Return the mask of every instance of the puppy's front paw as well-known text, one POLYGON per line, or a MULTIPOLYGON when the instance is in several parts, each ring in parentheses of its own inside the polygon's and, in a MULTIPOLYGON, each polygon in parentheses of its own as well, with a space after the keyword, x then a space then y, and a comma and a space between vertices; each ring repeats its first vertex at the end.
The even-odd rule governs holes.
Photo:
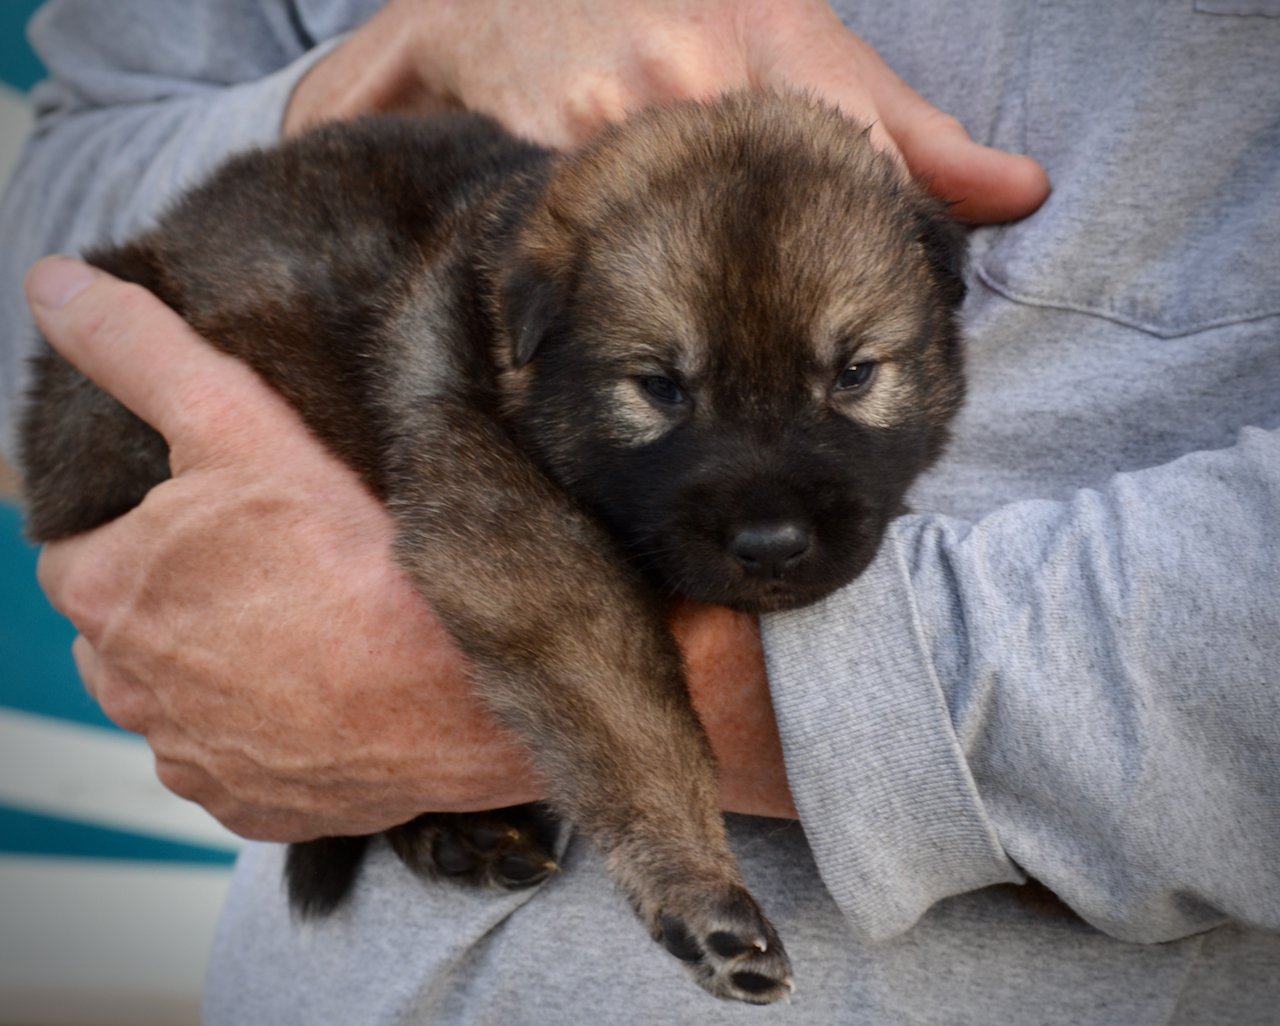
POLYGON ((386 833, 393 849, 408 868, 428 879, 445 878, 468 884, 514 889, 537 885, 559 869, 552 852, 555 826, 549 816, 531 805, 487 812, 458 814, 425 814, 386 833))

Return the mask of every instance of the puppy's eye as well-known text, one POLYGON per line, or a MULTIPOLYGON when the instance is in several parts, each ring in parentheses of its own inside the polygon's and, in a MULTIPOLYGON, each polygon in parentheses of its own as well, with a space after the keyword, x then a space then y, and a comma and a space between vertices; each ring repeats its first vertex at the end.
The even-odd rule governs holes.
POLYGON ((640 379, 640 383, 648 395, 664 404, 678 404, 684 400, 684 394, 676 383, 669 378, 659 375, 649 375, 640 379))
POLYGON ((835 390, 843 392, 855 392, 865 390, 873 379, 877 365, 873 362, 854 363, 841 371, 837 377, 835 384, 835 390))

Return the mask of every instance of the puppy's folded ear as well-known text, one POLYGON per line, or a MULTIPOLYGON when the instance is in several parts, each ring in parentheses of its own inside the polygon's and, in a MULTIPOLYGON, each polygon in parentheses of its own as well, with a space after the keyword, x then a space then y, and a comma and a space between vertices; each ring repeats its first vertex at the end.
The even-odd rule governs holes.
POLYGON ((501 314, 511 347, 510 356, 513 366, 517 369, 527 364, 545 338, 562 320, 567 310, 567 289, 553 275, 538 267, 532 261, 521 261, 509 270, 504 279, 500 291, 501 314))
POLYGON ((959 306, 967 292, 964 278, 968 232, 949 215, 945 204, 937 201, 929 201, 916 214, 917 238, 922 247, 934 279, 944 299, 955 306, 959 306))

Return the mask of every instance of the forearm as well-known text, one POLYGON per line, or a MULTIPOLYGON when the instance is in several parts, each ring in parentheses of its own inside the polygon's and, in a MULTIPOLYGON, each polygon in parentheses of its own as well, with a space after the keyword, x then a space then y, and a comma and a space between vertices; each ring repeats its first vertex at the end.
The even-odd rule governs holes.
POLYGON ((39 220, 97 243, 106 233, 118 238, 137 231, 180 190, 200 179, 232 152, 276 140, 292 89, 313 61, 323 56, 287 17, 282 0, 234 7, 206 0, 176 6, 159 0, 132 0, 106 5, 78 0, 50 3, 32 22, 32 41, 50 74, 33 94, 37 128, 15 183, 19 190, 32 178, 47 190, 36 205, 39 220))
POLYGON ((1044 882, 1094 925, 1127 940, 1154 941, 1183 936, 1229 920, 1280 927, 1280 883, 1272 856, 1280 830, 1274 791, 1280 752, 1275 667, 1280 664, 1280 523, 1280 437, 1250 430, 1234 448, 1115 478, 1105 491, 1079 493, 1073 502, 1027 502, 1005 507, 973 526, 933 516, 900 520, 870 572, 820 608, 772 618, 764 626, 777 711, 797 805, 829 886, 859 928, 872 935, 892 935, 948 894, 1019 876, 1014 864, 1044 882))
POLYGON ((1248 428, 1230 449, 1192 454, 1171 464, 1117 477, 1104 490, 1080 492, 1070 504, 1026 511, 1032 526, 981 524, 970 535, 921 541, 941 558, 920 563, 914 574, 917 594, 933 597, 922 616, 971 618, 966 651, 937 635, 930 646, 968 759, 997 832, 1011 855, 1104 930, 1128 940, 1163 941, 1228 921, 1280 929, 1280 875, 1273 855, 1280 836, 1280 699, 1276 687, 1280 650, 1280 434, 1248 428), (952 606, 936 585, 939 570, 960 583, 952 606), (999 536, 1015 529, 1029 543, 1020 549, 1008 547, 999 536), (974 663, 987 652, 1001 652, 999 662, 974 663))

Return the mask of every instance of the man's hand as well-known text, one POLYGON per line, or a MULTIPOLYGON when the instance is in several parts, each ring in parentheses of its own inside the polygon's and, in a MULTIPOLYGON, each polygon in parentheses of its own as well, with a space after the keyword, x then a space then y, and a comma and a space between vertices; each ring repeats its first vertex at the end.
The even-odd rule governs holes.
POLYGON ((315 442, 292 409, 241 363, 209 347, 150 293, 57 257, 34 266, 27 290, 40 330, 68 359, 167 437, 173 477, 153 490, 138 508, 97 530, 46 547, 39 564, 40 580, 51 600, 81 631, 73 650, 84 681, 111 720, 149 740, 161 780, 173 791, 202 805, 232 830, 250 838, 300 840, 324 834, 374 832, 428 810, 450 811, 501 806, 537 798, 541 792, 518 743, 495 723, 468 690, 462 658, 390 559, 392 520, 351 471, 315 442))
POLYGON ((981 223, 1011 220, 1033 212, 1049 194, 1047 176, 1034 160, 975 144, 959 122, 935 108, 902 81, 867 44, 846 29, 824 0, 551 0, 517 5, 497 0, 391 0, 379 13, 312 69, 295 90, 284 124, 288 133, 318 122, 386 110, 434 110, 457 107, 491 114, 515 132, 552 146, 567 147, 583 141, 605 124, 650 104, 747 88, 807 90, 872 126, 872 138, 885 150, 896 154, 965 220, 981 223))

